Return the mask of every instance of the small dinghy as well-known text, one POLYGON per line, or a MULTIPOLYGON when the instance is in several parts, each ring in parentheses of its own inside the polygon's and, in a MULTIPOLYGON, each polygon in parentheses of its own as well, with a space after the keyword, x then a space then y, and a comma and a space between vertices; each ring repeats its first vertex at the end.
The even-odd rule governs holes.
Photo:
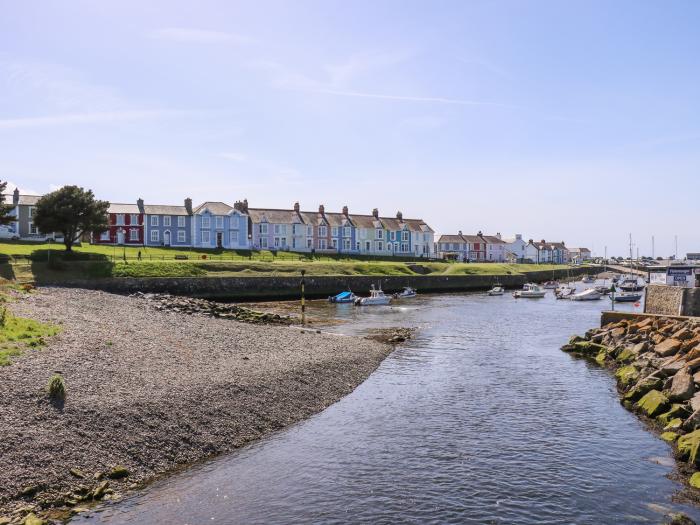
POLYGON ((505 290, 504 290, 503 286, 499 285, 495 285, 487 292, 489 296, 500 296, 504 295, 505 290))
POLYGON ((354 304, 360 306, 383 305, 389 305, 392 299, 391 296, 387 296, 381 289, 375 289, 373 284, 372 286, 369 297, 361 297, 356 299, 354 304))
POLYGON ((513 297, 518 298, 543 298, 547 291, 535 283, 529 283, 524 285, 522 290, 517 291, 513 293, 513 297))
POLYGON ((407 286, 400 292, 393 294, 393 297, 397 299, 412 298, 417 296, 417 292, 414 288, 407 286))
POLYGON ((642 294, 638 292, 620 292, 611 297, 612 302, 636 302, 642 299, 642 294))
POLYGON ((571 295, 570 300, 575 301, 582 301, 597 300, 601 299, 602 295, 599 291, 594 288, 590 288, 578 293, 571 295))
POLYGON ((329 302, 334 303, 353 303, 357 298, 352 291, 344 291, 334 296, 330 296, 328 299, 329 302))

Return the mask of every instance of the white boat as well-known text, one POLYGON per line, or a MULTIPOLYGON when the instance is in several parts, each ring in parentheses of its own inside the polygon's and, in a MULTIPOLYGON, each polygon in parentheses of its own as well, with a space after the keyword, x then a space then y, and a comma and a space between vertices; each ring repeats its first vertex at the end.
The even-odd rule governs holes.
POLYGON ((627 276, 622 282, 617 285, 622 291, 627 292, 635 292, 640 291, 644 289, 644 284, 639 283, 639 279, 635 276, 627 276))
POLYGON ((373 284, 370 292, 370 296, 366 297, 358 298, 354 304, 362 306, 379 305, 389 305, 391 302, 391 296, 387 296, 381 289, 375 289, 373 284))
POLYGON ((635 302, 640 301, 642 297, 642 293, 636 292, 619 292, 610 297, 613 302, 635 302))
POLYGON ((517 291, 513 293, 513 297, 518 298, 543 298, 547 291, 535 283, 529 283, 524 285, 522 290, 517 291))
POLYGON ((595 282, 595 278, 588 275, 585 275, 581 280, 582 283, 590 284, 595 282))
POLYGON ((575 286, 564 285, 566 286, 559 287, 555 291, 555 295, 557 299, 568 299, 577 292, 575 286))
POLYGON ((398 299, 415 297, 417 296, 417 292, 414 288, 406 286, 401 292, 399 292, 394 294, 393 297, 398 299))
POLYGON ((488 292, 489 297, 490 296, 500 296, 504 295, 505 290, 504 290, 503 286, 499 285, 494 285, 488 292))
POLYGON ((601 299, 602 295, 599 291, 594 288, 590 288, 578 293, 574 294, 570 296, 570 300, 574 301, 578 301, 597 300, 601 299))
POLYGON ((548 281, 543 284, 543 288, 548 289, 556 289, 559 287, 559 283, 557 281, 551 280, 552 281, 548 281))

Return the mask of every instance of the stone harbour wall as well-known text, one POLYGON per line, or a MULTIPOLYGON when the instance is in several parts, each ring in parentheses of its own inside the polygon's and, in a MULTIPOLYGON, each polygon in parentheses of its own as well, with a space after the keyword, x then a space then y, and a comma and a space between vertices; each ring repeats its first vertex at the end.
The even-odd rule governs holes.
POLYGON ((645 308, 645 313, 678 316, 700 316, 700 289, 679 287, 660 285, 648 285, 646 289, 645 308))

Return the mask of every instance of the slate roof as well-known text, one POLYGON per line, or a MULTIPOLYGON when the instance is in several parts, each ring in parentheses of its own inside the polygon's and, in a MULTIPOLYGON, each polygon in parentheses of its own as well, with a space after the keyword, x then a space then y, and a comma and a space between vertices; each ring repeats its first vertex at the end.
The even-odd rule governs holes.
POLYGON ((233 207, 225 203, 216 201, 208 201, 203 203, 196 207, 193 211, 195 213, 201 213, 206 209, 213 215, 228 215, 233 209, 233 207))
POLYGON ((139 214, 140 210, 136 204, 111 203, 108 209, 108 213, 113 214, 139 214))
POLYGON ((466 242, 464 238, 460 235, 441 235, 438 241, 438 243, 464 243, 466 242))
POLYGON ((508 244, 507 242, 502 239, 495 236, 488 236, 484 235, 483 237, 486 241, 487 243, 492 244, 508 244))
POLYGON ((292 222, 295 214, 294 210, 273 209, 253 208, 248 208, 248 214, 254 223, 262 222, 263 217, 265 217, 269 223, 278 223, 280 224, 292 222))
POLYGON ((151 215, 169 215, 178 216, 182 215, 186 216, 189 215, 185 206, 171 205, 153 205, 145 204, 144 207, 144 213, 151 215))
MULTIPOLYGON (((19 200, 19 205, 35 205, 42 196, 32 195, 20 195, 19 200)), ((5 198, 5 204, 13 205, 13 194, 2 194, 5 198)))
POLYGON ((554 249, 560 249, 560 250, 564 249, 568 250, 568 249, 563 242, 533 241, 532 244, 537 247, 542 246, 543 246, 547 249, 552 249, 550 248, 554 247, 554 249))

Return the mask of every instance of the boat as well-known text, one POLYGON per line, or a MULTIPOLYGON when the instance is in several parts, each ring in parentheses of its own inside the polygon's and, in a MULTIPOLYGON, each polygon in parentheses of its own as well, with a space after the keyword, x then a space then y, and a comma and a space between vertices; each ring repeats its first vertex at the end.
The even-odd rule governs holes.
POLYGON ((597 300, 601 299, 602 295, 599 291, 594 288, 589 288, 581 292, 571 295, 570 300, 575 301, 580 301, 597 300))
POLYGON ((559 283, 557 281, 551 280, 552 281, 548 281, 543 284, 543 288, 548 289, 556 289, 559 287, 559 283))
POLYGON ((393 294, 393 297, 397 299, 408 298, 416 297, 417 296, 417 292, 414 288, 407 286, 408 287, 404 287, 402 291, 397 293, 393 294))
POLYGON ((546 290, 538 285, 534 283, 529 283, 524 285, 522 290, 517 291, 513 293, 513 297, 518 298, 542 298, 546 295, 546 290))
POLYGON ((598 286, 594 286, 593 288, 598 291, 601 295, 606 295, 610 293, 610 287, 605 285, 600 285, 598 286))
POLYGON ((494 285, 488 292, 488 296, 503 296, 505 291, 503 286, 496 284, 498 285, 494 285))
POLYGON ((359 306, 382 305, 389 305, 392 299, 391 296, 387 296, 381 289, 382 288, 376 289, 372 284, 369 297, 360 297, 356 299, 355 304, 359 306))
POLYGON ((328 297, 328 301, 332 303, 353 303, 357 298, 352 291, 348 290, 340 293, 334 296, 328 297))
POLYGON ((595 278, 589 275, 586 275, 582 277, 581 282, 583 283, 590 284, 595 282, 595 278))
POLYGON ((639 283, 639 279, 635 277, 628 276, 618 285, 620 289, 624 292, 636 292, 640 291, 644 289, 644 284, 639 283))
POLYGON ((558 299, 568 299, 577 292, 575 286, 567 285, 560 287, 555 290, 555 297, 558 299))
POLYGON ((620 292, 611 297, 612 302, 636 302, 642 299, 642 294, 638 292, 620 292))

